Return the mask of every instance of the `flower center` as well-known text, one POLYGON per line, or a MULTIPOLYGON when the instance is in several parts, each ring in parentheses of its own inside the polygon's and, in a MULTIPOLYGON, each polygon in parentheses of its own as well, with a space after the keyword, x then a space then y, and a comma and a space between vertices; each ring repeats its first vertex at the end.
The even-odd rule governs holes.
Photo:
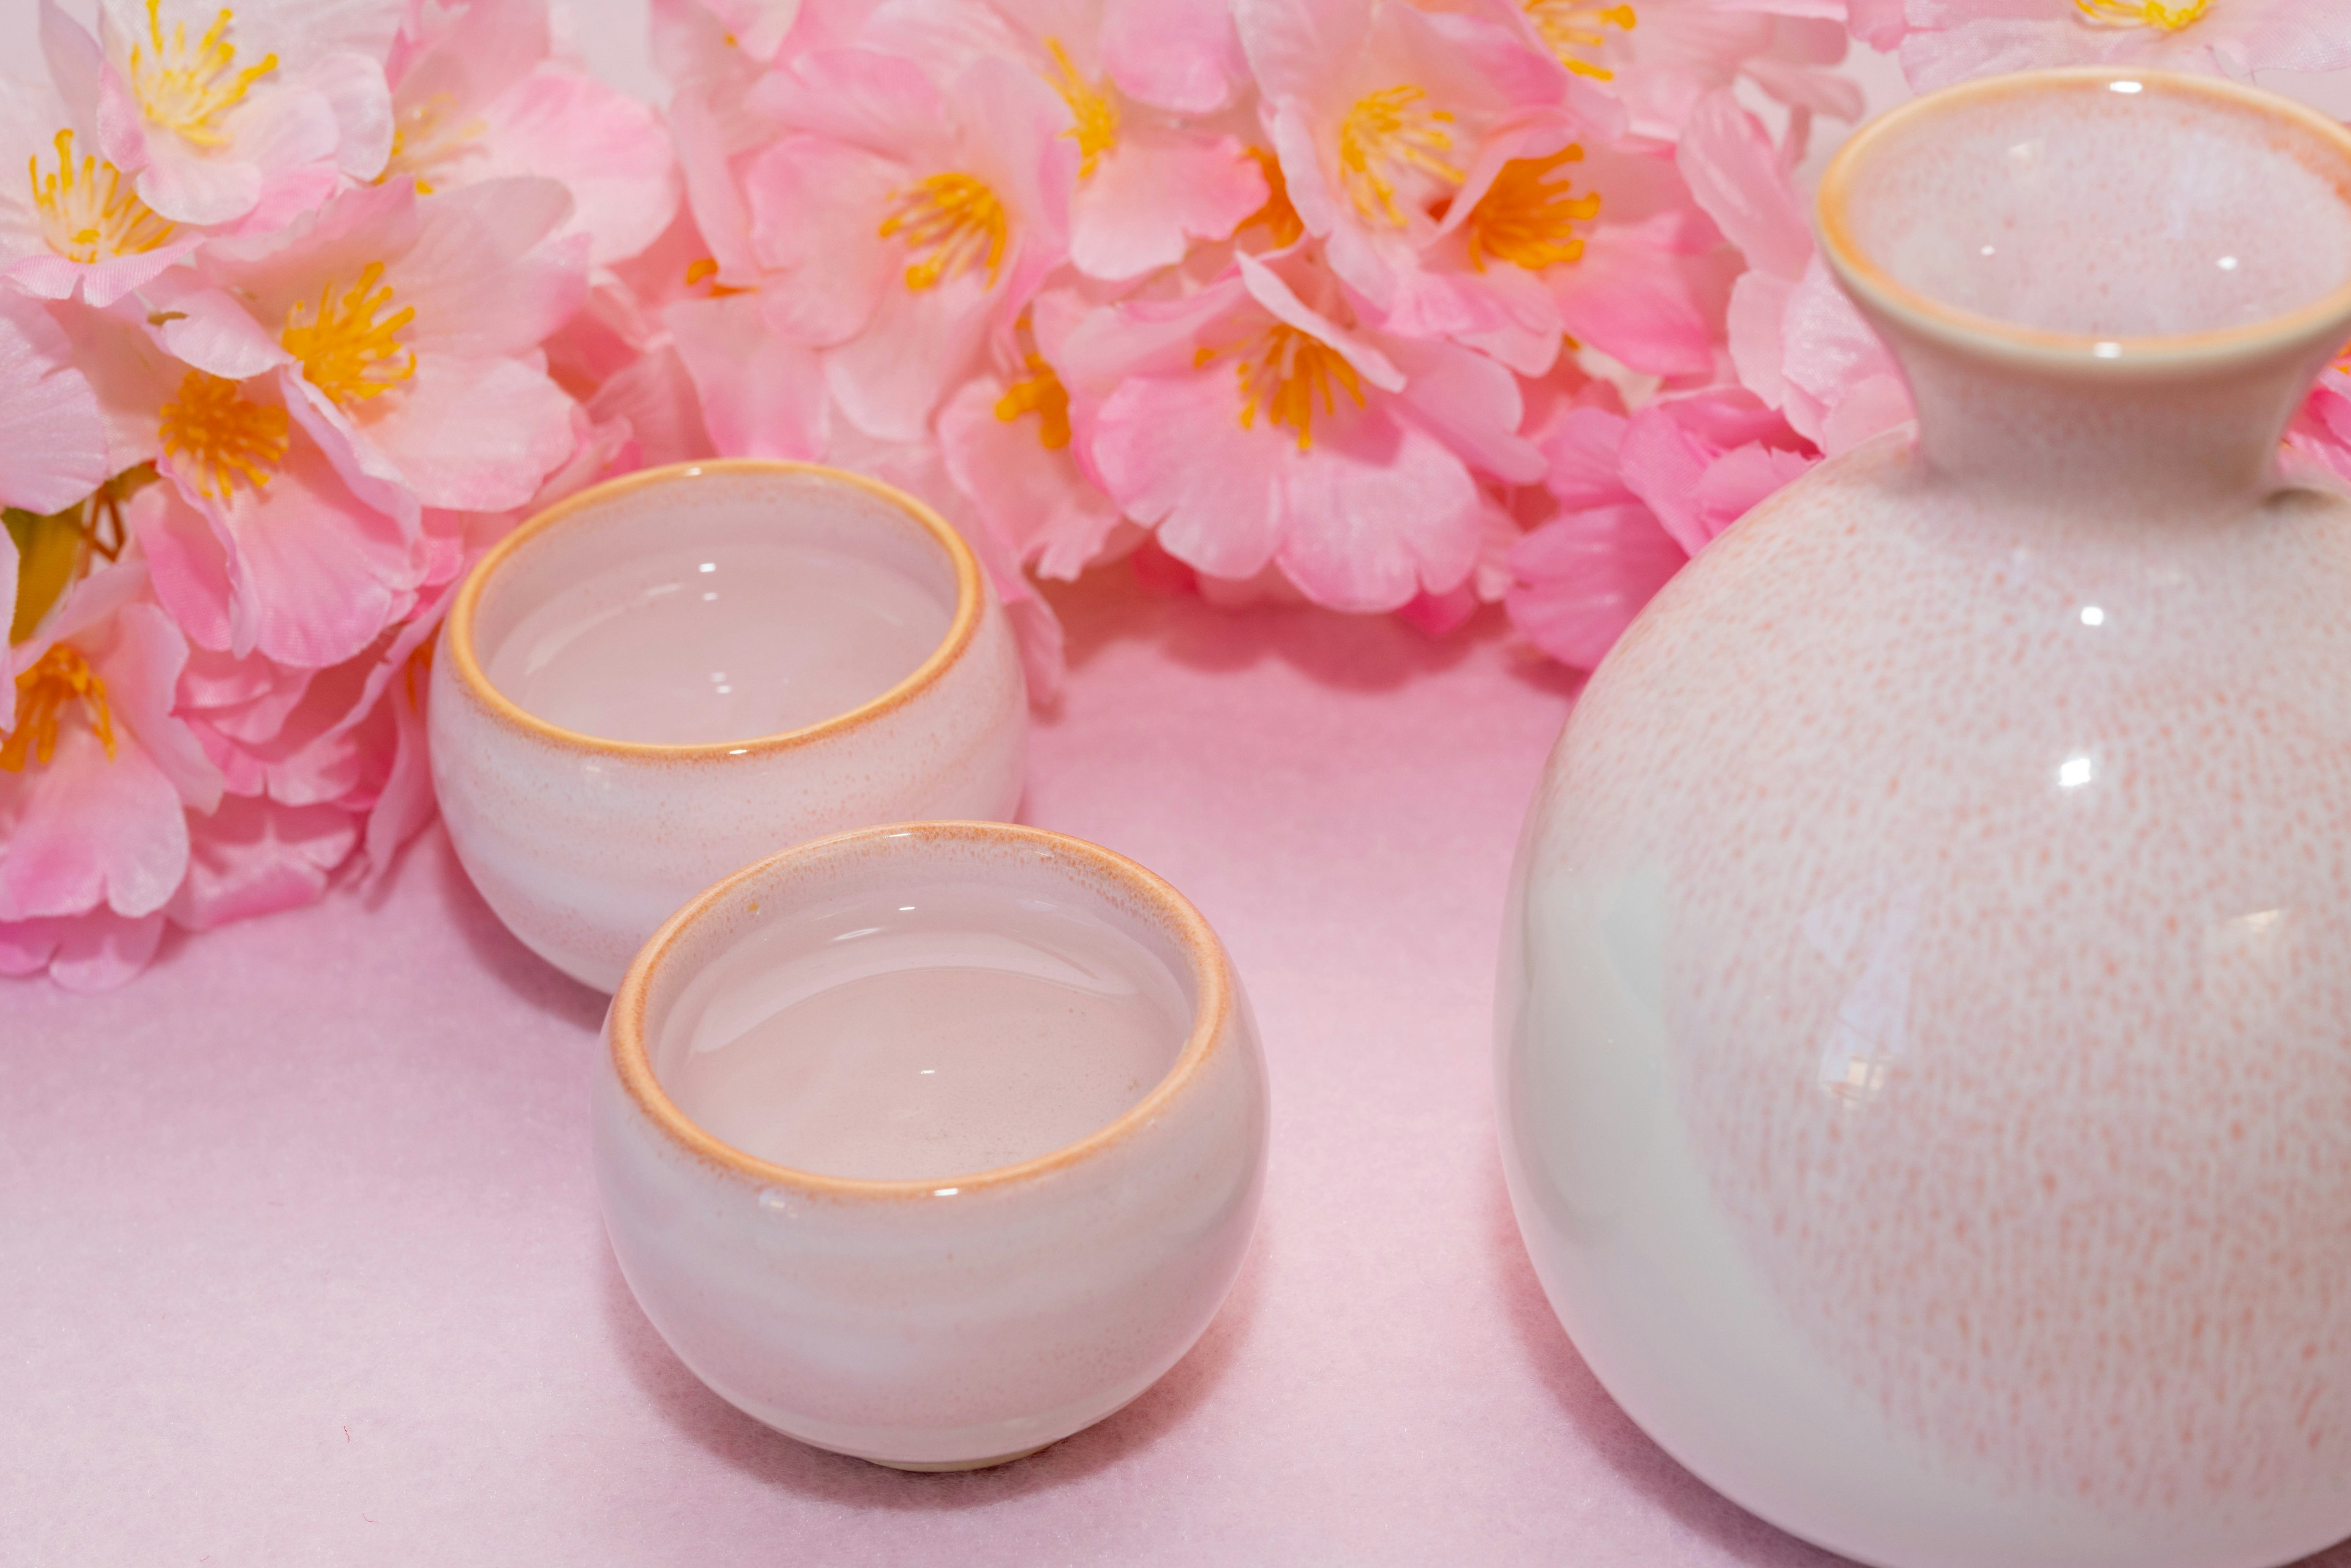
POLYGON ((2180 31, 2201 18, 2210 9, 2214 0, 2184 0, 2177 5, 2167 5, 2159 0, 2075 0, 2080 13, 2092 24, 2104 26, 2149 26, 2168 32, 2180 31))
POLYGON ((1012 382, 995 406, 997 419, 1009 423, 1032 412, 1039 417, 1038 440, 1048 451, 1067 448, 1072 437, 1068 415, 1069 395, 1051 366, 1039 354, 1031 352, 1024 356, 1029 377, 1012 382))
POLYGON ((1259 166, 1270 192, 1266 203, 1241 224, 1240 228, 1264 227, 1274 248, 1286 247, 1304 234, 1304 225, 1289 196, 1285 179, 1276 154, 1268 150, 1250 146, 1247 153, 1259 166))
POLYGON ((1338 136, 1341 180, 1362 216, 1383 217, 1400 227, 1406 220, 1395 201, 1397 182, 1415 172, 1458 185, 1463 173, 1438 155, 1452 148, 1451 113, 1422 107, 1425 90, 1406 84, 1373 93, 1357 101, 1343 120, 1338 136))
POLYGON ((217 122, 243 99, 251 83, 277 68, 274 52, 242 71, 235 69, 235 49, 225 39, 234 14, 225 6, 194 46, 188 45, 184 22, 175 23, 167 41, 160 22, 160 0, 147 0, 149 44, 133 44, 128 61, 131 86, 147 120, 204 147, 220 146, 228 140, 217 122))
POLYGON ((1473 266, 1482 272, 1489 255, 1532 271, 1581 259, 1585 241, 1573 232, 1573 225, 1595 220, 1602 205, 1599 194, 1574 195, 1568 182, 1547 183, 1561 165, 1582 161, 1584 155, 1581 145, 1571 144, 1546 158, 1507 162, 1468 220, 1468 247, 1473 266))
POLYGON ((1119 114, 1113 100, 1083 79, 1059 40, 1049 37, 1044 41, 1057 68, 1049 78, 1071 112, 1075 123, 1066 134, 1076 141, 1081 152, 1080 177, 1092 174, 1102 154, 1115 147, 1119 130, 1119 114))
POLYGON ((1612 80, 1615 73, 1592 58, 1604 48, 1608 40, 1606 28, 1612 26, 1629 32, 1635 27, 1638 16, 1631 4, 1603 5, 1589 0, 1524 0, 1524 11, 1539 35, 1559 61, 1571 72, 1602 81, 1612 80))
POLYGON ((375 261, 365 267, 353 286, 338 298, 332 280, 324 285, 314 310, 308 301, 297 301, 288 310, 280 344, 301 363, 305 376, 337 402, 346 407, 377 396, 414 375, 414 354, 396 341, 395 334, 414 318, 413 307, 405 307, 379 319, 379 315, 391 302, 394 290, 380 284, 384 264, 375 261))
POLYGON ((413 179, 418 194, 431 194, 435 189, 431 176, 481 151, 476 144, 488 127, 479 117, 459 121, 451 117, 454 100, 448 93, 438 93, 402 112, 395 120, 392 147, 381 180, 405 175, 413 179))
POLYGON ((121 179, 120 171, 110 162, 85 154, 76 170, 71 130, 60 130, 54 138, 57 162, 57 172, 43 176, 37 154, 28 161, 33 199, 40 217, 44 238, 53 252, 77 263, 89 263, 152 250, 169 240, 174 226, 153 213, 121 179))
MULTIPOLYGON (((1270 424, 1295 431, 1299 452, 1311 450, 1312 423, 1319 400, 1322 414, 1335 413, 1334 382, 1361 407, 1364 402, 1357 372, 1341 353, 1316 338, 1285 323, 1276 323, 1235 367, 1241 400, 1238 423, 1245 429, 1253 428, 1261 408, 1270 424)), ((1204 347, 1196 352, 1195 366, 1207 364, 1219 355, 1220 350, 1204 347)))
POLYGON ((54 757, 61 711, 71 704, 79 704, 111 763, 118 750, 104 683, 78 651, 60 643, 47 650, 40 660, 16 676, 17 712, 15 728, 0 741, 0 770, 21 772, 28 757, 45 767, 54 757))
POLYGON ((983 263, 992 286, 1008 241, 1008 223, 1003 205, 987 185, 970 174, 953 172, 932 175, 901 193, 878 230, 882 238, 902 235, 916 257, 904 274, 908 289, 920 292, 983 263))
POLYGON ((226 500, 239 479, 256 491, 265 486, 287 449, 288 415, 284 409, 256 402, 242 396, 236 382, 192 369, 183 380, 175 401, 162 404, 160 443, 164 453, 183 457, 202 494, 226 500))

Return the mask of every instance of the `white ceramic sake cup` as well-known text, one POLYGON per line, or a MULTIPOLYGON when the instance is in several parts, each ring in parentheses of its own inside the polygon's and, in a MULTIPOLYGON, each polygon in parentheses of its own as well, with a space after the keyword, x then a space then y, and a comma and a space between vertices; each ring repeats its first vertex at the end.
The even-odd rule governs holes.
MULTIPOLYGON (((461 862, 492 909, 524 944, 573 977, 609 992, 648 936, 687 898, 727 873, 789 844, 864 824, 935 818, 999 819, 1014 814, 1024 778, 1027 701, 1018 647, 968 545, 936 513, 897 490, 856 475, 809 464, 731 459, 649 470, 587 489, 529 519, 484 558, 453 600, 433 669, 429 753, 441 811, 461 862), (648 743, 581 733, 527 710, 489 679, 505 640, 560 597, 643 573, 650 592, 685 559, 703 573, 783 547, 831 552, 936 599, 944 635, 913 671, 862 704, 782 733, 689 744, 648 743)), ((759 584, 720 596, 688 576, 674 599, 757 622, 789 610, 758 608, 759 584)), ((679 679, 681 706, 704 695, 679 679)))
POLYGON ((646 946, 614 994, 593 1091, 594 1157, 606 1227, 626 1282, 663 1338, 704 1384, 758 1421, 808 1444, 906 1470, 974 1469, 1023 1457, 1107 1416, 1144 1391, 1192 1346, 1220 1306, 1240 1267, 1259 1205, 1268 1135, 1268 1079, 1253 1019, 1218 940, 1191 904, 1149 871, 1095 845, 1034 829, 987 823, 924 823, 862 831, 797 847, 726 879, 676 914, 646 946), (713 992, 694 983, 770 924, 834 902, 946 881, 978 888, 983 904, 1074 906, 1164 966, 1189 1004, 1191 1028, 1165 1076, 1122 1115, 1068 1145, 1004 1167, 917 1180, 848 1179, 786 1168, 741 1152, 691 1121, 670 1093, 713 992))

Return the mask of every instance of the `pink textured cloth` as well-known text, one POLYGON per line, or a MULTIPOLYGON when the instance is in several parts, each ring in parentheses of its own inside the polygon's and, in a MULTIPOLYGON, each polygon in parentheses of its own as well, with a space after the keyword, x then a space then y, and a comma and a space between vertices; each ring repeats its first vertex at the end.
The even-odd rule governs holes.
POLYGON ((1024 1463, 969 1476, 907 1476, 799 1447, 725 1406, 674 1361, 629 1298, 601 1233, 588 1158, 584 1088, 601 1005, 508 938, 470 889, 437 830, 415 845, 377 904, 352 894, 182 944, 121 992, 74 998, 36 982, 0 988, 0 1564, 175 1564, 1527 1563, 1625 1565, 1834 1563, 1710 1493, 1639 1435, 1593 1383, 1539 1296, 1499 1186, 1489 1082, 1489 990, 1503 886, 1520 813, 1569 698, 1558 671, 1514 655, 1491 616, 1438 644, 1396 623, 1288 610, 1230 614, 1140 591, 1115 570, 1056 597, 1070 627, 1071 674, 1061 710, 1037 724, 1027 820, 1101 841, 1167 874, 1221 931, 1259 1009, 1274 1079, 1274 1146, 1263 1227, 1235 1296, 1193 1354, 1128 1410, 1024 1463))

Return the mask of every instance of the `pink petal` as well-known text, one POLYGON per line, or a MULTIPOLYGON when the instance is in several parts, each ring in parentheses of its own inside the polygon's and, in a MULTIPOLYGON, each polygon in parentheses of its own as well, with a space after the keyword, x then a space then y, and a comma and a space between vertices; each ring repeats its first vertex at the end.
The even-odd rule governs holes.
POLYGON ((1740 269, 1735 253, 1693 256, 1661 251, 1641 236, 1604 227, 1589 238, 1583 259, 1552 274, 1563 325, 1571 335, 1644 373, 1672 377, 1711 374, 1730 287, 1740 269))
POLYGON ((188 365, 230 381, 244 381, 291 360, 277 338, 228 290, 207 284, 193 272, 179 272, 158 283, 146 300, 155 315, 166 318, 157 330, 165 348, 188 365))
POLYGON ((161 912, 131 919, 106 909, 98 909, 79 915, 0 923, 0 975, 28 976, 47 970, 50 978, 65 990, 96 992, 113 989, 133 977, 151 961, 163 931, 164 919, 161 912))
POLYGON ((760 268, 780 274, 763 304, 773 329, 796 340, 820 347, 845 341, 865 328, 886 290, 902 287, 907 252, 879 233, 893 193, 908 180, 906 166, 842 142, 798 135, 778 141, 745 165, 741 185, 749 209, 749 235, 760 268))
POLYGON ((80 914, 104 904, 120 915, 139 916, 162 908, 185 873, 188 841, 185 814, 178 791, 137 743, 118 729, 112 758, 82 715, 60 714, 54 754, 46 765, 29 758, 22 773, 0 776, 0 921, 80 914))
POLYGON ((1416 420, 1465 461, 1498 477, 1518 484, 1534 483, 1545 473, 1544 455, 1517 434, 1524 410, 1517 382, 1508 369, 1483 355, 1451 343, 1397 340, 1389 342, 1388 350, 1407 378, 1400 400, 1416 420))
POLYGON ((1104 68, 1122 91, 1137 100, 1181 114, 1207 114, 1222 107, 1247 70, 1228 5, 1222 0, 1119 0, 1103 7, 1102 47, 1104 68))
POLYGON ((1744 273, 1734 286, 1727 317, 1728 346, 1740 382, 1770 406, 1781 407, 1786 397, 1782 324, 1795 284, 1761 272, 1744 273))
MULTIPOLYGON (((617 421, 626 423, 641 465, 657 466, 720 455, 708 432, 695 382, 677 340, 670 345, 648 353, 605 379, 586 407, 590 417, 600 422, 617 421)), ((816 388, 820 409, 821 374, 813 354, 808 352, 808 361, 792 383, 816 388)), ((728 333, 716 345, 724 356, 745 348, 764 348, 764 340, 728 333)), ((820 450, 820 430, 808 441, 808 451, 820 450)), ((726 406, 737 410, 745 404, 737 400, 726 406)))
POLYGON ((187 368, 164 351, 142 319, 140 300, 131 298, 104 311, 64 301, 51 308, 50 315, 71 342, 74 366, 88 379, 97 399, 104 435, 106 472, 116 474, 156 456, 159 433, 157 409, 178 391, 187 368))
POLYGON ((1649 600, 1687 561, 1687 556, 1643 505, 1631 503, 1572 511, 1529 534, 1510 553, 1510 565, 1517 580, 1505 602, 1513 624, 1544 653, 1576 669, 1593 669, 1649 600))
POLYGON ((1049 449, 1039 439, 1040 422, 1033 413, 1007 421, 997 413, 1005 387, 1001 379, 987 376, 967 384, 943 407, 937 422, 942 455, 951 475, 987 524, 1018 559, 1035 561, 1041 576, 1073 580, 1092 562, 1122 518, 1118 507, 1085 479, 1069 448, 1049 449))
POLYGON ((1716 538, 1758 505, 1804 475, 1820 460, 1815 455, 1754 444, 1735 448, 1712 464, 1700 478, 1694 493, 1695 511, 1709 539, 1716 538))
POLYGON ((331 873, 346 860, 358 841, 358 822, 350 813, 327 805, 289 807, 258 797, 230 796, 211 816, 193 819, 187 876, 167 910, 172 923, 196 931, 315 903, 322 894, 331 873))
POLYGON ((572 213, 570 194, 553 180, 519 176, 465 184, 419 204, 415 245, 386 268, 385 280, 393 286, 395 304, 413 307, 418 314, 408 340, 422 355, 434 350, 478 357, 521 354, 534 348, 573 316, 586 298, 585 240, 559 234, 572 213))
POLYGON ((720 280, 744 286, 755 280, 760 269, 748 237, 750 223, 749 209, 730 165, 730 143, 716 110, 691 82, 677 92, 669 110, 669 125, 687 203, 695 225, 718 265, 720 280))
POLYGON ((1071 259, 1081 273, 1109 281, 1134 277, 1180 260, 1193 240, 1221 240, 1264 204, 1269 192, 1262 172, 1237 140, 1210 139, 1144 126, 1125 132, 1081 185, 1071 206, 1071 259))
POLYGON ((353 422, 358 436, 389 459, 406 486, 424 506, 466 511, 498 511, 528 502, 544 476, 563 463, 574 448, 570 400, 549 377, 517 360, 441 354, 419 355, 413 377, 394 392, 362 408, 353 422))
POLYGON ((1092 440, 1092 457, 1111 495, 1136 522, 1157 528, 1160 544, 1168 553, 1204 572, 1226 578, 1252 578, 1271 562, 1288 522, 1282 508, 1281 465, 1295 451, 1280 432, 1241 430, 1233 378, 1211 371, 1141 377, 1126 382, 1102 403, 1092 440))
POLYGON ((1289 99, 1312 103, 1335 95, 1342 89, 1335 78, 1352 63, 1369 36, 1373 7, 1352 0, 1233 0, 1232 14, 1238 36, 1259 89, 1270 102, 1289 99))
POLYGON ((708 300, 679 300, 664 314, 674 338, 675 352, 692 379, 709 444, 723 455, 812 460, 822 455, 827 438, 824 371, 818 351, 784 340, 765 329, 757 297, 738 296, 708 300))
POLYGON ((381 67, 373 59, 356 53, 339 52, 325 57, 301 73, 299 85, 319 95, 329 105, 340 129, 335 161, 342 172, 360 182, 372 179, 382 173, 392 145, 394 127, 392 99, 381 67))
POLYGON ((446 15, 445 26, 433 33, 425 47, 403 59, 396 57, 393 74, 396 102, 403 112, 438 100, 448 112, 462 116, 475 113, 520 79, 549 55, 552 39, 545 0, 517 0, 507 4, 475 4, 446 15))
POLYGON ((39 0, 38 19, 41 46, 49 78, 59 99, 80 116, 89 114, 97 105, 105 55, 98 40, 78 22, 67 14, 56 0, 39 0))
POLYGON ((156 594, 185 633, 203 648, 226 650, 233 638, 233 597, 226 549, 210 521, 185 500, 176 482, 148 486, 131 498, 126 517, 150 567, 156 594))
POLYGON ((590 261, 604 266, 641 252, 664 232, 677 206, 680 189, 674 161, 660 120, 647 106, 585 75, 545 63, 483 110, 484 172, 548 176, 561 183, 577 203, 572 221, 590 236, 590 261))
POLYGON ((1399 608, 1423 591, 1444 592, 1462 583, 1475 566, 1481 535, 1482 507, 1476 486, 1459 458, 1431 435, 1373 414, 1351 421, 1343 435, 1316 442, 1307 453, 1287 448, 1281 466, 1282 503, 1288 525, 1277 559, 1284 573, 1319 604, 1344 611, 1377 612, 1399 608))
POLYGON ((1691 112, 1677 153, 1677 166, 1687 181, 1693 196, 1744 255, 1750 267, 1791 282, 1801 277, 1814 250, 1805 210, 1762 127, 1725 91, 1702 99, 1691 112))
POLYGON ((997 292, 989 288, 984 272, 977 269, 946 278, 919 293, 898 284, 885 288, 872 319, 862 334, 823 353, 826 385, 844 414, 870 434, 890 440, 916 440, 926 434, 933 411, 949 386, 969 372, 987 333, 997 292))
POLYGON ((123 607, 113 619, 110 639, 92 657, 105 682, 115 726, 131 735, 160 771, 172 782, 184 806, 198 811, 211 810, 221 798, 222 779, 187 725, 175 715, 178 682, 189 657, 188 643, 179 628, 153 603, 135 602, 123 607))
POLYGON ((413 531, 359 500, 310 441, 293 440, 283 465, 258 494, 240 485, 225 504, 208 500, 202 507, 226 548, 230 595, 230 648, 239 655, 255 650, 283 664, 319 668, 350 659, 411 607, 423 572, 413 531))
POLYGON ((400 849, 432 820, 437 809, 428 760, 421 685, 415 702, 398 693, 388 699, 395 724, 395 747, 390 771, 367 817, 363 841, 369 883, 376 883, 389 873, 400 849))
POLYGON ((0 287, 0 503, 45 515, 79 501, 108 476, 105 440, 97 397, 88 379, 74 367, 68 338, 40 303, 0 287))

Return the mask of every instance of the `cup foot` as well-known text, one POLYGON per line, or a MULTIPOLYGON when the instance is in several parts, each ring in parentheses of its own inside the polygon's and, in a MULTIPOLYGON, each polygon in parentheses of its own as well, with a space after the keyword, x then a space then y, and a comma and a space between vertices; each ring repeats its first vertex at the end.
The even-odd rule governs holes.
POLYGON ((868 1461, 895 1470, 922 1473, 940 1473, 976 1470, 1008 1464, 1034 1455, 1050 1444, 1041 1444, 1032 1448, 992 1457, 954 1461, 896 1461, 874 1458, 868 1461))

